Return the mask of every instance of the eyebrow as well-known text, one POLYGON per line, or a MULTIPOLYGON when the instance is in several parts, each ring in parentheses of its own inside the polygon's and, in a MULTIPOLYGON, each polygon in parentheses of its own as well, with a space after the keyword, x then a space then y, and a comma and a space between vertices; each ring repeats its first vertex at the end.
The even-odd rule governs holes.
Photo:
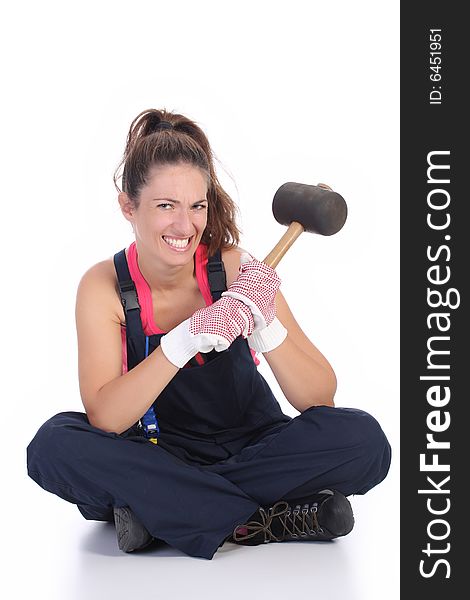
MULTIPOLYGON (((167 202, 172 202, 176 204, 181 204, 181 202, 175 199, 167 198, 156 198, 151 200, 153 202, 160 202, 158 201, 167 202)), ((207 202, 209 201, 205 198, 194 202, 192 203, 195 204, 203 202, 207 202)))

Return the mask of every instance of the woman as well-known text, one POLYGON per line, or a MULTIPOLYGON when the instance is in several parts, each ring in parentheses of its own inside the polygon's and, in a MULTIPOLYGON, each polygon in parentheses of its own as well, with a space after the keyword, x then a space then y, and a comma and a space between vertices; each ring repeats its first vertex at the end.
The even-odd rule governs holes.
POLYGON ((122 192, 116 184, 121 213, 131 223, 136 240, 126 249, 88 269, 79 283, 76 306, 80 392, 86 413, 66 412, 53 416, 40 429, 28 447, 28 474, 43 488, 78 506, 85 519, 115 521, 119 548, 127 552, 143 548, 158 538, 190 555, 210 559, 225 541, 247 545, 286 540, 327 540, 350 533, 354 521, 347 495, 365 493, 385 478, 390 464, 390 445, 376 420, 362 410, 334 408, 336 381, 331 365, 300 329, 279 289, 280 281, 275 271, 238 247, 239 233, 234 218, 235 206, 218 181, 208 140, 197 124, 182 115, 152 109, 140 113, 131 124, 123 157, 122 192), (301 413, 295 419, 283 414, 267 383, 257 369, 257 352, 264 355, 289 403, 301 413))

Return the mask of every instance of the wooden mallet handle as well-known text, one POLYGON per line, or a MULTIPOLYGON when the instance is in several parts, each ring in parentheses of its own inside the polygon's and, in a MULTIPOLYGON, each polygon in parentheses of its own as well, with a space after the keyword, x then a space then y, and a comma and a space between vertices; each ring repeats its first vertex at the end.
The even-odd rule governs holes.
POLYGON ((274 269, 278 264, 287 251, 304 230, 303 226, 299 223, 294 221, 289 226, 279 241, 263 261, 267 265, 274 269))

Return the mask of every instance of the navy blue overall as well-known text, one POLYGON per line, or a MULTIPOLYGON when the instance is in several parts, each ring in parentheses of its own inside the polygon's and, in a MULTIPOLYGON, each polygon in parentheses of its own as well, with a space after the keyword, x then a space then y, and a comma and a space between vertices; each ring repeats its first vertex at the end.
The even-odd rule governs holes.
MULTIPOLYGON (((358 409, 314 406, 293 418, 284 414, 267 383, 257 369, 246 340, 239 336, 226 351, 207 353, 204 365, 194 361, 179 371, 153 404, 159 425, 158 444, 150 443, 139 422, 120 435, 91 426, 84 412, 61 412, 43 424, 27 448, 28 474, 42 488, 78 506, 81 513, 88 520, 113 521, 113 507, 129 506, 153 536, 192 556, 211 559, 235 526, 247 521, 260 505, 269 506, 278 500, 299 501, 324 488, 334 488, 346 495, 365 493, 385 478, 390 464, 390 446, 378 422, 369 414, 358 409)), ((129 370, 145 358, 146 337, 142 328, 137 295, 123 249, 114 258, 126 320, 126 333, 129 370)), ((227 287, 219 252, 208 260, 208 276, 214 302, 227 287)), ((161 334, 149 336, 149 353, 159 345, 161 334)))

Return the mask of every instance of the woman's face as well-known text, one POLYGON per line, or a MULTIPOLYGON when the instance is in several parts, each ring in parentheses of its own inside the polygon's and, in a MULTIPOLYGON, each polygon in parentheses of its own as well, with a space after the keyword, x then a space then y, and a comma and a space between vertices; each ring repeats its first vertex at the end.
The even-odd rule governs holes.
POLYGON ((207 198, 207 180, 205 174, 198 168, 188 164, 178 163, 178 164, 155 167, 150 172, 149 182, 141 191, 139 209, 132 211, 132 216, 126 216, 132 223, 139 246, 152 256, 159 257, 170 265, 183 265, 191 260, 206 228, 208 204, 207 198))

